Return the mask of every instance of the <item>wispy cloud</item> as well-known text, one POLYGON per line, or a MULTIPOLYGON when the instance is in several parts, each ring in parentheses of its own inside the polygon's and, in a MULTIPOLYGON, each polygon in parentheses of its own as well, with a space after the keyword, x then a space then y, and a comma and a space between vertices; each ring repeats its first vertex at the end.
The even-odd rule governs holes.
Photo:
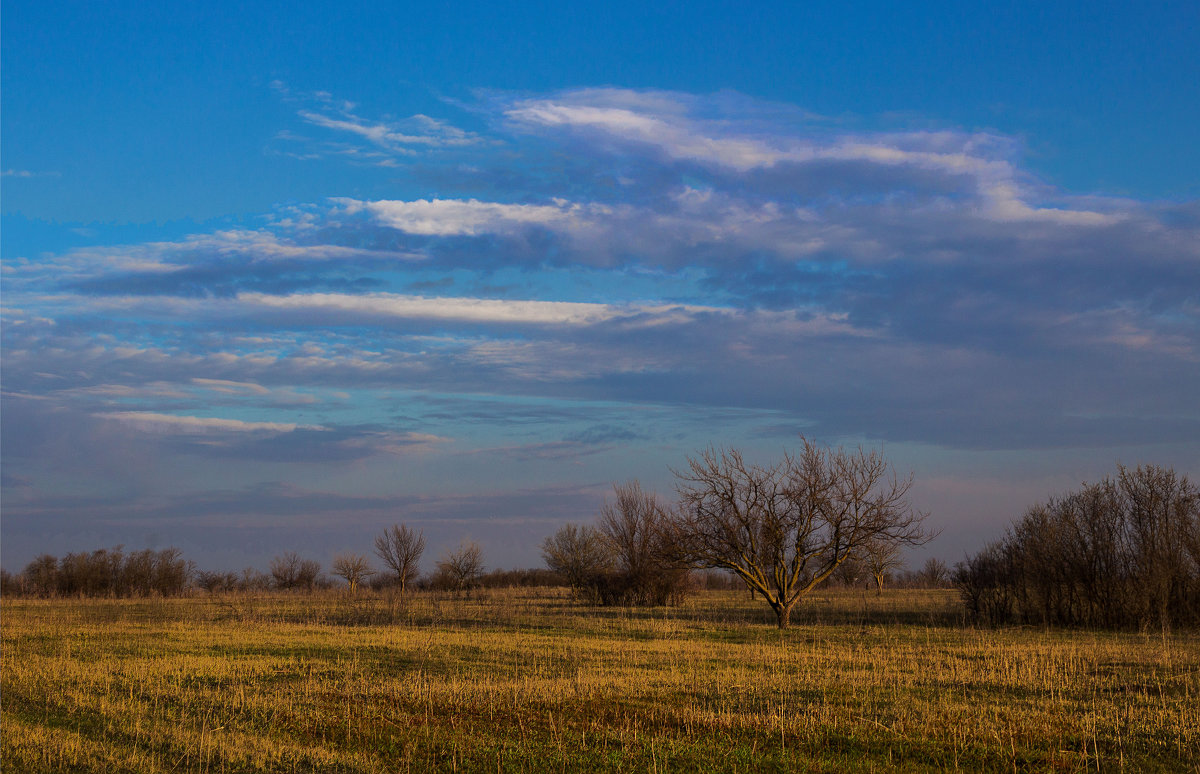
POLYGON ((708 313, 730 314, 733 310, 698 306, 626 304, 621 305, 551 301, 409 296, 393 294, 302 294, 283 296, 246 293, 237 298, 242 303, 279 309, 300 310, 324 310, 357 313, 376 316, 449 320, 468 322, 547 325, 593 325, 620 319, 642 326, 647 326, 684 321, 693 314, 708 313))
POLYGON ((335 117, 308 110, 302 110, 297 114, 310 124, 335 131, 345 132, 365 139, 384 150, 394 153, 413 153, 411 146, 448 147, 470 145, 479 142, 479 137, 456 128, 442 121, 420 114, 415 115, 401 122, 371 122, 347 111, 342 111, 335 117))
POLYGON ((585 223, 589 214, 586 210, 609 212, 610 208, 604 207, 588 208, 561 200, 548 204, 508 204, 474 200, 430 200, 398 201, 390 200, 363 202, 350 199, 338 199, 345 213, 351 215, 365 212, 383 225, 413 234, 436 236, 476 235, 494 233, 507 233, 527 227, 538 226, 569 230, 585 223))
POLYGON ((800 168, 832 162, 859 163, 890 167, 908 167, 974 179, 978 215, 1002 221, 1046 220, 1075 225, 1103 225, 1118 217, 1114 214, 1030 204, 1013 162, 996 151, 1011 151, 1011 145, 993 135, 926 131, 850 135, 828 134, 810 135, 782 132, 771 126, 738 124, 694 115, 705 105, 695 97, 658 92, 649 100, 643 93, 613 89, 566 92, 551 98, 516 100, 506 108, 505 115, 520 128, 596 133, 610 140, 650 147, 670 159, 714 165, 742 173, 784 165, 800 168))
POLYGON ((54 171, 35 171, 9 168, 0 172, 0 177, 26 179, 42 177, 60 177, 61 173, 54 171))
POLYGON ((124 411, 122 412, 110 412, 100 415, 105 418, 129 424, 141 430, 148 432, 199 434, 218 432, 249 433, 289 433, 298 429, 311 430, 326 429, 315 425, 299 425, 295 423, 261 422, 212 417, 179 416, 137 411, 124 411))
POLYGON ((301 230, 293 219, 283 219, 274 230, 233 229, 192 235, 177 241, 80 248, 55 256, 45 256, 34 259, 23 258, 6 262, 4 275, 11 281, 52 277, 59 284, 90 279, 129 279, 136 276, 179 274, 191 272, 198 276, 211 275, 214 270, 226 275, 268 264, 286 264, 298 262, 401 261, 423 260, 423 256, 403 250, 384 250, 322 242, 307 242, 290 232, 301 230))
POLYGON ((305 160, 338 157, 352 162, 380 166, 395 166, 398 159, 413 158, 422 153, 442 149, 456 149, 479 144, 485 141, 479 135, 459 128, 445 120, 418 113, 404 118, 367 118, 356 112, 357 106, 352 101, 337 99, 329 92, 298 92, 275 80, 271 85, 284 101, 302 104, 296 113, 305 126, 321 130, 332 139, 319 139, 288 130, 277 133, 275 140, 285 147, 300 147, 300 151, 286 151, 289 155, 305 160))

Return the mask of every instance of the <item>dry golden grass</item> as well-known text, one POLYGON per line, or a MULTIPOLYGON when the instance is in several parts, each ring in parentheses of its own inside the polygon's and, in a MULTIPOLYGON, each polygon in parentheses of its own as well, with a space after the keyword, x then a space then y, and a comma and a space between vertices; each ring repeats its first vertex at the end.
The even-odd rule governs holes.
POLYGON ((880 599, 856 592, 827 592, 808 601, 785 634, 771 628, 766 607, 733 593, 706 592, 680 608, 639 610, 585 608, 558 591, 487 591, 467 600, 421 593, 406 602, 384 596, 239 596, 147 601, 5 600, 3 604, 3 767, 8 771, 575 771, 1194 770, 1200 767, 1200 634, 968 629, 958 624, 953 592, 892 592, 880 599))

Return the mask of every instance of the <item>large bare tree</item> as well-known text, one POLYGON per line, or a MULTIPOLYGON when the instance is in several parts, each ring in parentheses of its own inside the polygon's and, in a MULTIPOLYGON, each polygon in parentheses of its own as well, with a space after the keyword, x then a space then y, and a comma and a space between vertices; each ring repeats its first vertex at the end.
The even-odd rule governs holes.
POLYGON ((779 629, 788 628, 793 607, 800 599, 874 539, 898 545, 920 545, 932 536, 922 527, 926 515, 914 510, 907 501, 913 478, 899 478, 879 452, 822 448, 805 439, 802 450, 768 466, 747 463, 738 451, 711 448, 688 460, 688 469, 678 472, 679 509, 673 518, 678 548, 697 566, 731 570, 753 590, 762 594, 776 615, 779 629))
POLYGON ((395 574, 401 593, 405 592, 406 588, 418 575, 420 558, 425 548, 425 539, 422 532, 412 530, 406 525, 393 525, 375 539, 375 552, 380 558, 395 574))

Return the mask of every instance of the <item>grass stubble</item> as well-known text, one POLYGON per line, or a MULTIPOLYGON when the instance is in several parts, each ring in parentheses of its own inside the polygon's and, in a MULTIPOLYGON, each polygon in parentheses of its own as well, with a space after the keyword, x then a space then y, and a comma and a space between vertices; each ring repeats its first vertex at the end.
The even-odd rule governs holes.
POLYGON ((383 594, 244 595, 142 600, 3 600, 0 759, 4 771, 394 772, 399 771, 1200 771, 1200 633, 1059 631, 1030 628, 978 629, 961 625, 954 592, 893 590, 882 596, 830 590, 807 601, 786 633, 770 627, 765 606, 734 592, 704 592, 677 608, 611 609, 581 606, 556 590, 491 590, 462 599, 426 591, 403 600, 383 594))

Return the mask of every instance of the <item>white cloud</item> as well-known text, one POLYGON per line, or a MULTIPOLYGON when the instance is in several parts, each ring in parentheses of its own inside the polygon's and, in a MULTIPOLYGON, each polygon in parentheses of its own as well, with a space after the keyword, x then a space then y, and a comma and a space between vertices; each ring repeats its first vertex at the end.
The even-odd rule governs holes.
POLYGON ((102 413, 97 416, 128 424, 145 432, 172 434, 203 434, 216 432, 255 433, 266 433, 275 434, 292 432, 299 429, 312 430, 325 430, 321 426, 271 422, 261 422, 209 417, 179 416, 150 412, 127 411, 102 413))
POLYGON ((289 241, 270 231, 262 230, 234 229, 215 232, 211 234, 190 236, 182 243, 168 243, 167 246, 189 251, 210 251, 226 254, 246 254, 257 260, 332 260, 360 258, 384 258, 404 260, 419 260, 423 257, 416 254, 373 250, 325 243, 319 244, 302 244, 289 241))
POLYGON ((286 129, 276 133, 275 139, 286 147, 278 152, 302 160, 341 158, 360 163, 386 167, 398 166, 397 157, 417 156, 418 150, 444 149, 474 145, 484 141, 476 134, 459 128, 445 121, 422 114, 416 114, 400 119, 370 119, 356 114, 356 103, 335 98, 331 93, 323 91, 295 91, 277 79, 270 84, 283 101, 304 105, 295 114, 307 124, 340 135, 337 141, 320 141, 286 129), (285 146, 300 146, 299 152, 285 146))
POLYGON ((387 200, 363 202, 351 199, 336 199, 347 214, 366 212, 381 224, 409 233, 434 236, 477 235, 487 233, 507 233, 530 226, 540 226, 563 230, 579 229, 594 215, 610 213, 612 209, 598 205, 585 206, 555 199, 552 204, 507 204, 474 200, 441 199, 406 201, 387 200))
MULTIPOLYGON (((439 320, 475 323, 587 326, 613 322, 629 327, 646 328, 661 325, 685 323, 699 314, 736 315, 739 311, 734 308, 688 304, 604 303, 424 296, 389 293, 346 294, 342 293, 305 293, 279 295, 244 291, 233 298, 203 299, 166 296, 106 296, 62 299, 75 301, 80 309, 113 314, 147 315, 163 319, 216 319, 263 310, 341 313, 386 318, 439 320)), ((303 349, 293 352, 291 358, 298 361, 305 355, 303 349)))
POLYGON ((307 124, 336 134, 340 139, 333 141, 320 141, 286 130, 276 134, 276 140, 286 145, 283 153, 304 160, 332 157, 379 166, 398 166, 397 159, 416 155, 422 151, 470 146, 483 142, 478 135, 458 128, 445 121, 422 114, 416 114, 403 119, 367 119, 355 113, 355 105, 351 102, 337 100, 324 91, 298 95, 281 86, 278 91, 285 100, 307 103, 308 107, 299 109, 296 114, 307 124), (287 150, 286 146, 299 144, 300 152, 287 150))
POLYGON ((59 177, 60 173, 55 171, 47 172, 39 172, 21 169, 14 169, 10 168, 0 172, 0 177, 8 177, 25 179, 41 177, 59 177))
POLYGON ((437 147, 471 145, 479 141, 476 136, 424 115, 415 115, 406 122, 414 131, 405 131, 403 124, 373 123, 347 112, 337 118, 302 109, 298 114, 310 124, 337 131, 344 131, 363 138, 391 152, 398 153, 414 153, 407 145, 437 147))
MULTIPOLYGON (((6 261, 2 271, 13 281, 79 282, 121 274, 150 274, 166 276, 207 264, 216 256, 241 259, 242 264, 365 260, 422 261, 426 256, 414 252, 395 250, 378 250, 325 243, 307 244, 293 241, 270 230, 230 229, 204 234, 190 235, 181 240, 110 246, 77 248, 56 256, 45 256, 32 260, 24 257, 6 261)), ((314 227, 289 217, 276 225, 283 231, 304 231, 314 227)))
POLYGON ((695 98, 659 92, 644 100, 638 92, 611 89, 568 92, 551 99, 517 100, 504 113, 517 127, 565 129, 603 134, 618 140, 654 147, 670 158, 718 165, 742 172, 771 167, 784 162, 802 164, 819 161, 856 161, 888 166, 909 166, 973 178, 981 205, 974 210, 977 215, 1002 222, 1041 220, 1067 225, 1104 225, 1116 221, 1117 216, 1099 212, 1032 206, 1010 160, 995 157, 996 149, 1007 145, 990 134, 951 132, 912 132, 803 138, 778 127, 765 126, 753 131, 730 127, 729 122, 696 118, 691 115, 695 98))
POLYGON ((404 455, 409 454, 416 450, 424 450, 434 444, 449 442, 452 439, 432 434, 412 432, 368 432, 339 442, 339 446, 346 448, 355 448, 398 455, 404 455))
POLYGON ((70 395, 115 399, 147 398, 156 399, 162 398, 173 399, 183 399, 191 396, 175 383, 159 381, 140 385, 112 384, 103 384, 87 387, 72 388, 61 392, 70 395))
POLYGON ((270 393, 269 389, 259 384, 220 379, 200 378, 194 378, 190 381, 196 386, 220 393, 234 395, 266 395, 270 393))
POLYGON ((1099 226, 1114 223, 1122 219, 1122 215, 1097 212, 1093 211, 1043 207, 1032 207, 1021 200, 1021 194, 1016 185, 1010 181, 1002 180, 994 183, 981 185, 981 193, 986 204, 982 214, 994 220, 1004 222, 1041 221, 1070 226, 1099 226))
POLYGON ((800 149, 782 150, 755 139, 734 137, 728 138, 707 136, 676 118, 672 120, 623 108, 563 104, 545 100, 519 102, 506 112, 507 117, 517 122, 556 127, 582 128, 601 131, 630 140, 655 145, 674 158, 715 162, 741 170, 772 165, 782 160, 800 160, 807 157, 800 149))
POLYGON ((622 256, 637 255, 655 260, 699 246, 731 246, 741 250, 760 249, 795 258, 808 255, 849 234, 843 228, 827 223, 811 210, 769 202, 751 202, 720 192, 683 187, 660 199, 656 208, 572 202, 557 198, 548 204, 511 204, 475 200, 397 200, 363 201, 338 198, 339 214, 366 214, 374 223, 411 234, 434 236, 476 236, 486 234, 514 236, 532 228, 543 228, 569 239, 573 259, 604 264, 622 256))
POLYGON ((240 303, 285 310, 322 310, 401 318, 450 320, 466 322, 580 326, 622 320, 641 327, 682 322, 699 313, 732 314, 734 310, 718 307, 686 305, 619 304, 450 297, 431 297, 383 293, 361 294, 318 293, 281 296, 256 293, 244 293, 237 296, 240 303))

